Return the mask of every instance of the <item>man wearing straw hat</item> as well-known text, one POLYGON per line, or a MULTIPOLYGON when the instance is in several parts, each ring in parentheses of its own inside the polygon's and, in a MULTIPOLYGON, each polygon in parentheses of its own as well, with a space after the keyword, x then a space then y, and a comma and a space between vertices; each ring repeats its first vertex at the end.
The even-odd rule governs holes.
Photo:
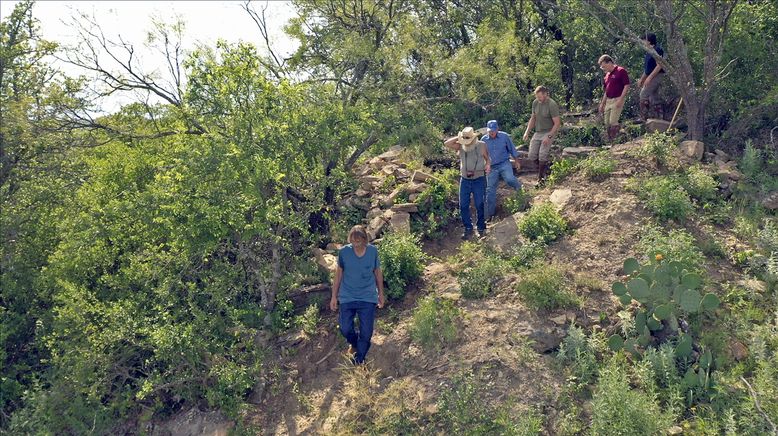
POLYGON ((460 160, 460 176, 459 202, 461 217, 464 228, 463 239, 468 240, 473 235, 473 226, 470 211, 471 194, 475 205, 477 216, 477 228, 479 237, 485 234, 486 225, 484 205, 484 199, 486 192, 486 176, 490 171, 490 160, 486 144, 478 139, 473 128, 468 126, 463 129, 457 136, 447 139, 443 145, 458 152, 460 160))

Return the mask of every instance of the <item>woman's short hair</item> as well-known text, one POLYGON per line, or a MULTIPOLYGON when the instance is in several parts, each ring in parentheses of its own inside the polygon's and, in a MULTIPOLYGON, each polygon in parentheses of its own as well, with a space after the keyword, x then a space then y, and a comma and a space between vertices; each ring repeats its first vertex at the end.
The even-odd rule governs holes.
POLYGON ((366 241, 368 241, 367 233, 363 225, 356 225, 351 228, 348 234, 348 243, 353 243, 353 238, 360 238, 366 241))

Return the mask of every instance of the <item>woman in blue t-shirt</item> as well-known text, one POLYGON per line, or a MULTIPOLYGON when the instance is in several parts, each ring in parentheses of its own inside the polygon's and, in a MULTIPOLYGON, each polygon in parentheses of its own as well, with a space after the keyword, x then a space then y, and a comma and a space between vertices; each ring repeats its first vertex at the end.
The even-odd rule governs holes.
POLYGON ((339 319, 340 331, 349 344, 348 355, 355 364, 362 364, 369 349, 372 336, 376 306, 381 309, 385 302, 383 286, 383 278, 377 248, 373 245, 368 243, 367 233, 362 225, 356 225, 350 231, 348 237, 349 244, 340 249, 338 255, 338 265, 332 290, 332 297, 330 303, 331 310, 336 311, 340 306, 339 319), (355 316, 359 316, 359 332, 355 332, 354 321, 355 316))

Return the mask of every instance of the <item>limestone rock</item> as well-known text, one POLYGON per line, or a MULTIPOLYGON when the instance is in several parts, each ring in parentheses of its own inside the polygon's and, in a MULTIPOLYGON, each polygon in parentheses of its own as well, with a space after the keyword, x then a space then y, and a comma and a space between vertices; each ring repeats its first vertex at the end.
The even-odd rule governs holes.
POLYGON ((668 130, 670 123, 671 122, 660 119, 649 118, 645 124, 645 128, 647 133, 664 132, 668 130))
POLYGON ((765 197, 762 201, 762 206, 768 209, 773 210, 778 209, 778 191, 773 191, 765 197))
POLYGON ((704 151, 704 143, 700 141, 692 140, 688 140, 680 143, 679 147, 682 152, 684 156, 691 158, 699 162, 702 159, 704 151))
POLYGON ((585 146, 579 147, 567 147, 563 149, 562 157, 575 156, 585 156, 597 150, 597 147, 585 146))
POLYGON ((676 426, 678 425, 670 427, 667 431, 668 435, 678 435, 683 433, 683 429, 679 426, 676 426))
POLYGON ((388 164, 382 168, 381 172, 385 175, 387 176, 394 175, 394 173, 399 167, 395 164, 388 164))
POLYGON ((369 191, 373 190, 376 184, 381 182, 381 178, 374 176, 364 176, 359 179, 361 188, 365 190, 369 191))
POLYGON ((729 154, 724 151, 720 149, 715 149, 717 150, 714 150, 715 155, 719 157, 717 158, 725 162, 731 160, 731 158, 729 154))
POLYGON ((417 170, 413 172, 412 179, 415 182, 425 182, 431 178, 433 178, 433 176, 424 172, 417 170))
POLYGON ((410 194, 409 195, 409 199, 411 202, 415 202, 419 195, 418 193, 412 193, 410 194))
POLYGON ((503 219, 490 229, 485 239, 485 243, 500 252, 504 253, 510 250, 513 246, 522 244, 523 242, 518 229, 518 222, 523 213, 519 212, 503 219))
POLYGON ((370 191, 362 188, 358 188, 355 193, 356 196, 359 197, 365 197, 370 196, 370 191))
POLYGON ((420 193, 427 189, 428 185, 424 183, 410 183, 405 190, 407 193, 411 194, 416 193, 420 193))
POLYGON ((353 197, 350 202, 352 207, 366 211, 370 209, 370 203, 368 199, 364 197, 353 197))
POLYGON ((521 336, 523 336, 532 341, 531 347, 538 353, 546 353, 558 348, 565 334, 563 330, 559 328, 549 328, 541 326, 532 325, 528 323, 522 323, 516 328, 516 332, 521 336))
POLYGON ((395 212, 402 212, 413 213, 418 212, 418 205, 414 203, 401 203, 403 204, 399 204, 392 206, 391 210, 395 212))
POLYGON ((374 240, 374 239, 378 238, 386 225, 387 221, 383 214, 373 218, 370 222, 367 229, 368 236, 370 240, 374 240))
POLYGON ((317 247, 312 249, 312 251, 314 256, 317 264, 325 269, 332 274, 334 274, 337 268, 337 257, 331 254, 324 251, 317 247))
POLYGON ((572 197, 572 191, 569 189, 555 189, 549 197, 549 201, 554 204, 559 211, 563 210, 566 205, 568 204, 572 197))
POLYGON ((371 208, 367 213, 366 217, 368 221, 372 221, 375 217, 381 216, 383 214, 383 210, 377 207, 373 208, 371 208))
POLYGON ((567 321, 567 316, 563 314, 558 316, 549 318, 554 324, 559 325, 564 325, 567 321))
POLYGON ((399 167, 394 170, 394 175, 396 179, 400 180, 409 178, 411 175, 410 171, 404 168, 399 167))
POLYGON ((730 161, 726 162, 717 161, 716 163, 718 168, 718 174, 727 178, 734 181, 738 181, 743 177, 742 173, 738 170, 734 161, 730 161))
POLYGON ((403 232, 410 233, 411 230, 410 225, 410 214, 407 212, 392 212, 389 222, 389 226, 394 230, 403 232))

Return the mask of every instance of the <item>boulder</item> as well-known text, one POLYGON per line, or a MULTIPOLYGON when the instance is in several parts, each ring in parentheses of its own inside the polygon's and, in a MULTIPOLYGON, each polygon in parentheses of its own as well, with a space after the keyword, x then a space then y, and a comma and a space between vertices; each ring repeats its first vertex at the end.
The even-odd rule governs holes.
POLYGON ((360 187, 356 190, 355 195, 358 197, 366 197, 370 196, 371 192, 368 190, 364 189, 360 187))
POLYGON ((409 199, 411 202, 415 202, 419 195, 418 193, 412 193, 410 194, 409 195, 409 199))
POLYGON ((663 132, 667 131, 671 123, 662 119, 649 118, 645 124, 646 133, 663 132))
POLYGON ((368 191, 372 190, 376 185, 376 184, 380 183, 382 179, 379 177, 370 175, 368 176, 364 176, 359 179, 361 188, 368 191))
POLYGON ((738 170, 734 161, 723 162, 718 160, 716 163, 718 168, 716 173, 721 176, 725 177, 730 180, 737 181, 743 177, 742 173, 738 170))
POLYGON ((522 239, 519 232, 517 224, 523 213, 520 212, 503 219, 494 226, 488 233, 485 239, 485 243, 497 251, 502 253, 506 253, 513 247, 522 243, 522 239))
POLYGON ((410 233, 411 229, 410 224, 410 214, 407 212, 391 212, 391 214, 389 222, 389 226, 395 231, 399 231, 403 232, 410 233))
POLYGON ((557 348, 561 343, 566 333, 560 328, 533 325, 527 322, 521 322, 515 330, 518 335, 525 337, 531 341, 531 346, 537 353, 547 353, 557 348))
POLYGON ((331 274, 334 274, 337 268, 337 257, 315 246, 312 251, 317 264, 326 270, 331 274))
POLYGON ((740 341, 735 340, 729 343, 729 350, 732 357, 737 361, 743 361, 747 359, 749 354, 747 347, 740 341))
POLYGON ((554 204, 559 211, 563 210, 566 205, 568 204, 572 197, 572 191, 569 189, 555 189, 549 197, 549 201, 554 204))
POLYGON ((392 212, 400 212, 413 213, 418 212, 418 205, 415 203, 401 203, 403 204, 398 204, 391 207, 392 212))
POLYGON ((368 199, 363 197, 352 197, 350 202, 352 207, 366 211, 370 209, 370 203, 368 199))
POLYGON ((731 160, 731 157, 724 151, 720 149, 715 149, 717 150, 714 150, 715 155, 718 156, 719 160, 727 161, 731 160))
POLYGON ((700 141, 692 140, 687 140, 680 143, 679 148, 684 156, 691 158, 699 162, 702 158, 704 153, 704 143, 700 141))
POLYGON ((567 147, 563 149, 562 157, 575 156, 585 156, 597 150, 597 147, 585 146, 579 147, 567 147))
POLYGON ((392 175, 393 176, 395 171, 399 168, 396 164, 388 164, 382 168, 381 171, 384 175, 388 176, 392 175))
POLYGON ((425 182, 431 178, 433 178, 433 176, 424 172, 417 170, 413 172, 412 179, 415 182, 425 182))
POLYGON ((410 194, 416 193, 420 193, 427 189, 428 185, 424 183, 411 183, 406 187, 405 191, 410 194))
POLYGON ((774 210, 778 209, 778 191, 773 191, 765 197, 762 201, 762 206, 770 210, 774 210))
POLYGON ((383 214, 383 210, 377 207, 373 208, 371 208, 367 213, 366 219, 367 217, 368 222, 372 221, 374 218, 379 216, 383 214))
POLYGON ((401 180, 408 179, 411 175, 410 171, 404 168, 398 167, 394 170, 394 175, 396 179, 401 180))
POLYGON ((387 223, 387 221, 383 214, 373 218, 368 225, 367 231, 369 239, 373 240, 379 237, 387 223))

